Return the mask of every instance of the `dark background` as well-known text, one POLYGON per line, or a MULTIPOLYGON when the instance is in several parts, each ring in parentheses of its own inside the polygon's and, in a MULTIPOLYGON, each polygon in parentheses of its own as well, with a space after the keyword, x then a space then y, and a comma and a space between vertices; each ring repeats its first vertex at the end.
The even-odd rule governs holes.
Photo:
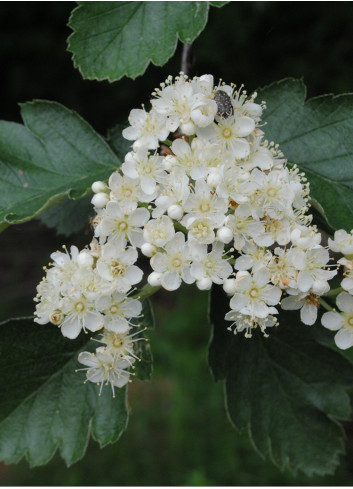
MULTIPOLYGON (((162 292, 154 299, 158 328, 151 341, 155 357, 155 374, 152 383, 133 383, 130 396, 131 416, 129 427, 117 444, 100 450, 95 442, 90 443, 86 457, 67 470, 58 455, 45 467, 29 470, 25 460, 15 466, 0 465, 0 485, 318 485, 353 485, 353 441, 351 424, 347 424, 347 453, 334 477, 295 477, 281 472, 254 452, 246 435, 238 435, 231 427, 225 415, 222 396, 222 386, 213 382, 207 367, 207 345, 210 333, 206 318, 207 296, 191 288, 172 295, 162 292)), ((194 44, 195 58, 194 74, 211 73, 227 82, 244 83, 248 91, 285 77, 303 77, 310 97, 326 93, 353 92, 353 2, 232 2, 222 9, 210 8, 209 24, 194 44)), ((124 79, 114 83, 83 80, 71 61, 71 55, 66 50, 66 40, 71 30, 66 26, 71 11, 77 4, 70 2, 0 2, 0 119, 21 122, 17 103, 37 98, 55 100, 75 110, 104 135, 111 126, 126 121, 129 111, 147 101, 150 93, 169 74, 177 74, 180 68, 181 46, 171 60, 164 68, 150 66, 144 75, 135 81, 124 79)), ((89 229, 67 238, 56 234, 37 221, 10 227, 0 235, 0 320, 13 316, 32 314, 35 288, 42 275, 41 267, 48 262, 50 253, 65 243, 82 246, 90 241, 89 229)))

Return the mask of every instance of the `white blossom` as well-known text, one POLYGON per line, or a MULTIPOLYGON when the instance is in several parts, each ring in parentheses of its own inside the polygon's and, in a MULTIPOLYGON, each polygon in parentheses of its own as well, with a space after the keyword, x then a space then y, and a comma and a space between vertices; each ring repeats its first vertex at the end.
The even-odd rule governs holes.
POLYGON ((338 331, 334 338, 336 345, 341 349, 346 349, 353 346, 353 296, 346 292, 342 292, 337 296, 336 301, 337 307, 340 309, 341 313, 334 311, 325 312, 322 317, 321 321, 323 326, 333 331, 338 331))

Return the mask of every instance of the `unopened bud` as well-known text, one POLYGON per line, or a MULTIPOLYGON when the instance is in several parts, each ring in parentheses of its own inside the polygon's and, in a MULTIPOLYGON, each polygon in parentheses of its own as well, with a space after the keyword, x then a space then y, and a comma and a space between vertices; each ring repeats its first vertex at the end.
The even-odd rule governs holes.
POLYGON ((147 280, 149 284, 153 287, 160 286, 161 284, 162 274, 158 272, 153 272, 148 276, 147 280))
POLYGON ((224 279, 223 284, 223 288, 226 293, 232 295, 236 292, 236 280, 234 279, 224 279))
POLYGON ((176 204, 169 206, 167 212, 169 217, 172 219, 176 220, 180 220, 183 216, 184 212, 182 207, 180 205, 176 204))
POLYGON ((109 201, 109 198, 107 194, 102 192, 99 192, 95 194, 92 199, 91 202, 96 208, 100 209, 106 206, 106 205, 109 201))
POLYGON ((207 290, 211 289, 212 284, 212 280, 208 277, 206 277, 202 279, 196 281, 196 286, 201 290, 207 290))
POLYGON ((93 192, 96 194, 100 192, 104 192, 107 191, 107 187, 104 182, 100 181, 94 181, 91 187, 93 192))
POLYGON ((218 240, 226 244, 230 243, 233 238, 233 233, 231 229, 227 227, 223 226, 217 230, 217 236, 218 240))
POLYGON ((146 256, 146 257, 150 257, 154 254, 156 250, 155 246, 150 243, 145 243, 141 246, 141 250, 142 254, 146 256))
POLYGON ((212 172, 207 178, 207 183, 209 186, 214 188, 218 186, 221 182, 222 178, 219 172, 212 172))
POLYGON ((193 122, 189 121, 189 122, 182 124, 181 123, 180 129, 182 133, 189 136, 195 134, 196 130, 196 128, 193 122))

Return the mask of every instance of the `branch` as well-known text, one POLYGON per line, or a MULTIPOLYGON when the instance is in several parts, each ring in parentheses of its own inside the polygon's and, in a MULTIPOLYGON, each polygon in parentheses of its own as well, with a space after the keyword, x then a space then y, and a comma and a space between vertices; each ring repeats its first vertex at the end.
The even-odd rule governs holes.
POLYGON ((183 46, 182 54, 181 67, 181 71, 188 76, 190 76, 191 68, 193 67, 194 61, 193 49, 193 45, 191 44, 184 43, 183 46))

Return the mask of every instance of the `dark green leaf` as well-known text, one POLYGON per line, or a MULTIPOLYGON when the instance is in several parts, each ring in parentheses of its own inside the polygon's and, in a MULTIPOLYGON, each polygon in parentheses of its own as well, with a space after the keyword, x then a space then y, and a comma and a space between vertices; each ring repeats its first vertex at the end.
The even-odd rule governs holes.
POLYGON ((94 214, 94 209, 91 203, 91 196, 87 196, 78 200, 71 200, 66 198, 62 201, 39 215, 39 220, 50 228, 56 228, 57 233, 69 236, 82 230, 88 224, 89 220, 94 214))
POLYGON ((346 389, 352 386, 353 372, 353 365, 339 353, 315 341, 315 326, 311 327, 299 324, 296 314, 291 311, 280 313, 280 327, 269 330, 269 337, 265 338, 259 330, 255 330, 251 339, 247 339, 240 333, 236 335, 226 330, 229 323, 220 318, 228 309, 222 288, 213 289, 211 302, 214 334, 210 350, 210 360, 212 369, 217 379, 225 377, 227 410, 232 423, 239 430, 247 430, 257 450, 264 456, 269 456, 280 469, 288 468, 294 472, 300 470, 308 474, 327 474, 333 472, 339 461, 338 457, 344 451, 343 430, 337 420, 347 420, 351 413, 350 401, 346 389), (214 308, 218 308, 218 312, 213 312, 214 308))
POLYGON ((211 6, 220 8, 228 4, 230 2, 228 1, 211 1, 209 2, 211 6))
MULTIPOLYGON (((135 343, 135 355, 142 361, 137 361, 134 366, 135 366, 134 372, 139 380, 150 380, 152 376, 153 366, 153 358, 150 346, 148 339, 148 335, 144 331, 139 337, 144 339, 135 343)), ((147 299, 143 300, 143 307, 142 311, 143 317, 139 324, 142 329, 146 329, 147 331, 154 328, 154 319, 152 307, 151 302, 147 299)))
POLYGON ((68 40, 68 48, 73 54, 74 65, 78 68, 84 78, 114 81, 126 76, 134 79, 143 73, 151 61, 158 66, 163 66, 173 54, 177 45, 178 38, 185 43, 192 43, 206 26, 209 6, 208 2, 185 1, 181 2, 146 2, 142 1, 130 2, 94 2, 80 2, 79 6, 73 11, 68 25, 74 30, 68 40))
POLYGON ((67 195, 73 199, 81 198, 89 189, 93 181, 105 179, 119 166, 120 162, 108 145, 79 115, 55 102, 36 101, 22 105, 22 116, 26 126, 10 122, 0 121, 0 228, 9 223, 17 223, 26 221, 63 199, 67 195))
POLYGON ((98 386, 91 383, 84 384, 85 375, 83 371, 76 373, 75 370, 78 366, 77 355, 81 348, 89 350, 95 347, 93 342, 87 343, 87 336, 73 341, 64 338, 53 325, 37 325, 30 317, 6 322, 1 324, 0 368, 2 373, 1 382, 0 425, 0 460, 10 463, 17 463, 24 455, 32 467, 48 462, 58 447, 65 462, 69 465, 81 458, 84 454, 90 433, 103 446, 117 440, 126 427, 128 416, 126 401, 126 388, 116 390, 116 399, 108 388, 103 389, 102 396, 98 396, 98 386))
POLYGON ((108 131, 107 139, 110 146, 115 153, 118 157, 120 161, 124 161, 125 156, 128 152, 132 151, 132 142, 127 140, 128 139, 123 138, 122 133, 123 129, 128 126, 122 124, 118 124, 108 131))
POLYGON ((269 124, 264 128, 267 139, 272 140, 279 145, 291 164, 295 163, 304 170, 310 183, 311 194, 318 203, 317 209, 322 212, 329 224, 334 229, 345 228, 348 232, 353 226, 353 141, 351 136, 353 129, 353 95, 349 94, 336 96, 328 95, 318 97, 305 101, 306 93, 305 84, 301 80, 287 79, 258 90, 258 99, 267 101, 267 109, 264 114, 264 118, 269 124))

